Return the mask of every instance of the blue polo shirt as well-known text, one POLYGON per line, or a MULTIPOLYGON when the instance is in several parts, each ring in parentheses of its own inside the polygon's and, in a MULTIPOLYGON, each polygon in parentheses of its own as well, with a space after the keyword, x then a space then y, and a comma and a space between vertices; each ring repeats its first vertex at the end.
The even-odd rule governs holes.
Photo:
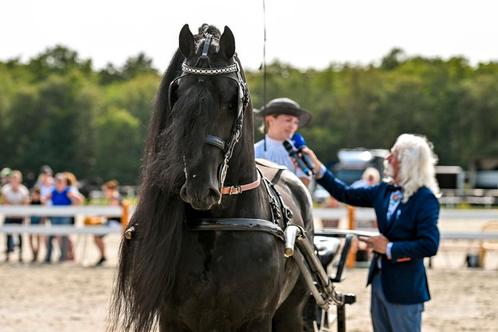
POLYGON ((68 195, 69 191, 69 188, 67 188, 62 191, 63 192, 59 192, 55 189, 52 191, 51 196, 52 205, 55 206, 65 206, 70 205, 73 203, 72 202, 68 195))

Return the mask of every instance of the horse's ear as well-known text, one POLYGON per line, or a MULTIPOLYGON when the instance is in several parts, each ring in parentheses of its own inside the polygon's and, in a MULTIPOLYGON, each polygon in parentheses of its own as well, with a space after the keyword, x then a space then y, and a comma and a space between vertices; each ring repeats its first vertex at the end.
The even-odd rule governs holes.
POLYGON ((185 58, 188 58, 194 54, 194 38, 189 28, 189 24, 185 24, 182 28, 179 35, 179 47, 180 51, 185 58))
POLYGON ((228 60, 228 59, 232 58, 235 52, 235 40, 232 31, 226 25, 224 28, 223 34, 221 35, 220 42, 220 48, 219 52, 224 58, 228 60))

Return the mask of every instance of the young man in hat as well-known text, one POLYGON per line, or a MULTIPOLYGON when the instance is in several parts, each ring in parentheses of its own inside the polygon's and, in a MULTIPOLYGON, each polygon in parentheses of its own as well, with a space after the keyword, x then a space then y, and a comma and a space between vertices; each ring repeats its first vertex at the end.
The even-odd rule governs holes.
POLYGON ((298 176, 307 187, 311 179, 293 162, 283 144, 284 140, 290 140, 299 127, 306 126, 311 119, 311 115, 306 110, 302 109, 298 103, 291 99, 287 98, 278 98, 272 100, 268 103, 256 114, 264 119, 265 138, 255 144, 255 157, 265 159, 286 167, 298 176))

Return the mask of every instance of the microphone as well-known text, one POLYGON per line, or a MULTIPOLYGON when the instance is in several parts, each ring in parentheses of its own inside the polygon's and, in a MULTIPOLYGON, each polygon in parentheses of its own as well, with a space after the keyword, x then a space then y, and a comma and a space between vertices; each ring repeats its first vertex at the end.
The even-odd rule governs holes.
POLYGON ((295 132, 291 139, 295 148, 298 150, 298 153, 302 158, 305 163, 309 169, 313 170, 314 169, 314 165, 310 158, 305 154, 302 151, 306 146, 305 140, 303 136, 297 132, 295 132))
POLYGON ((294 145, 298 150, 302 149, 302 147, 306 146, 306 144, 303 136, 297 132, 295 132, 291 139, 291 140, 294 145))
POLYGON ((298 165, 307 176, 311 176, 312 172, 308 166, 304 161, 302 157, 302 153, 301 155, 298 150, 294 148, 293 144, 288 140, 286 140, 282 142, 289 155, 292 158, 296 161, 298 165))

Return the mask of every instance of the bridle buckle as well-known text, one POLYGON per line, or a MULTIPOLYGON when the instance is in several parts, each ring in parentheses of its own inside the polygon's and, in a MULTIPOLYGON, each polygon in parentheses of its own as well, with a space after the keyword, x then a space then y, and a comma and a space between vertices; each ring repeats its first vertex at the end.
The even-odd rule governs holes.
POLYGON ((236 185, 238 186, 232 186, 230 187, 228 195, 236 195, 241 193, 242 191, 242 189, 240 185, 236 185))

